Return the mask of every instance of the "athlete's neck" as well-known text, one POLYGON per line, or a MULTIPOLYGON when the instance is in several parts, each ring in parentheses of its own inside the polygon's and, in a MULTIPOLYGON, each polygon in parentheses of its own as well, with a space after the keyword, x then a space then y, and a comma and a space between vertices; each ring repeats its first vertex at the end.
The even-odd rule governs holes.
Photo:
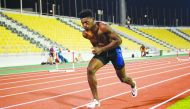
POLYGON ((98 28, 98 25, 96 24, 92 27, 91 31, 94 33, 97 32, 98 28))

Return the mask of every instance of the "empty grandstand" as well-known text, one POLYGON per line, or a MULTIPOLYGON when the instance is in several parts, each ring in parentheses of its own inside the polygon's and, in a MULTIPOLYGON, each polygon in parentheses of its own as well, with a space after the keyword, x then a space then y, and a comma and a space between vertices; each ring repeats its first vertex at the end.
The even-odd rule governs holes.
MULTIPOLYGON (((187 20, 183 17, 180 17, 180 21, 176 16, 178 15, 182 15, 182 13, 176 9, 176 15, 173 20, 172 15, 166 16, 166 13, 169 13, 169 10, 162 8, 163 12, 156 11, 152 8, 157 15, 155 15, 147 8, 142 7, 143 12, 139 11, 140 7, 136 9, 131 6, 138 5, 138 1, 136 1, 137 4, 128 5, 127 3, 133 2, 129 0, 130 1, 121 0, 117 1, 113 0, 102 2, 98 0, 90 1, 92 0, 86 1, 85 5, 81 5, 85 3, 81 0, 75 1, 63 1, 44 2, 46 1, 38 2, 32 2, 20 1, 21 7, 17 7, 12 10, 13 6, 9 2, 5 0, 6 1, 1 1, 1 13, 0 11, 1 19, 1 32, 4 34, 1 34, 1 48, 0 53, 1 55, 8 54, 36 53, 40 54, 48 53, 50 47, 53 46, 56 48, 62 48, 66 51, 76 52, 76 54, 90 52, 92 46, 89 41, 83 38, 81 34, 83 30, 78 14, 83 9, 79 6, 85 6, 82 8, 88 8, 87 3, 90 5, 96 4, 92 10, 94 12, 94 16, 96 20, 102 20, 108 24, 119 34, 123 41, 121 46, 123 50, 127 51, 126 57, 130 57, 133 53, 137 58, 140 53, 139 49, 142 44, 146 46, 147 50, 157 56, 159 56, 161 52, 167 54, 174 54, 180 50, 186 50, 190 49, 190 45, 189 41, 190 37, 190 27, 169 27, 172 26, 179 26, 183 24, 186 25, 187 20), (75 4, 75 10, 69 9, 65 9, 65 7, 71 6, 71 2, 75 4), (114 5, 116 6, 109 9, 105 7, 114 5), (130 19, 129 23, 126 23, 126 17, 130 19), (165 20, 161 19, 161 15, 165 16, 165 20), (124 3, 126 7, 119 8, 124 3), (69 11, 63 11, 63 9, 67 10, 69 11), (167 28, 163 27, 164 26, 168 26, 167 28), (123 13, 129 13, 126 15, 123 13), (160 16, 156 16, 159 14, 160 16), (158 19, 154 18, 157 17, 158 19)), ((188 13, 188 9, 183 12, 188 13)), ((14 4, 18 4, 16 0, 14 4)))

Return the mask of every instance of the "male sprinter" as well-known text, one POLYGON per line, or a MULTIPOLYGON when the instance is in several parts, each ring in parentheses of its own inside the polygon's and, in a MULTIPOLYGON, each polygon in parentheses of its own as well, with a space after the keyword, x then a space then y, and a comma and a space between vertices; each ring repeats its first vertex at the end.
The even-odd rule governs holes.
POLYGON ((83 37, 89 40, 90 40, 91 43, 93 47, 92 53, 94 54, 94 57, 91 59, 87 68, 87 74, 89 86, 90 86, 93 97, 93 101, 88 104, 87 107, 90 108, 95 108, 96 106, 100 106, 100 104, 97 89, 97 82, 95 74, 98 69, 102 67, 110 61, 111 61, 114 67, 118 77, 120 80, 120 81, 130 85, 132 89, 131 91, 132 95, 133 96, 137 96, 137 93, 136 84, 131 78, 126 76, 125 71, 125 64, 123 59, 121 49, 119 45, 123 42, 122 41, 121 39, 109 26, 102 22, 95 22, 94 17, 93 19, 92 11, 87 9, 85 10, 84 10, 80 13, 80 17, 82 25, 85 30, 83 32, 83 37))

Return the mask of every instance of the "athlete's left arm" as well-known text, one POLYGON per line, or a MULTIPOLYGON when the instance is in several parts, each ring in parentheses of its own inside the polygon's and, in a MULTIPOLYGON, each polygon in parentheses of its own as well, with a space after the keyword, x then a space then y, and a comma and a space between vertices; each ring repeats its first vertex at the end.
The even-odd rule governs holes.
POLYGON ((101 48, 102 50, 102 52, 107 51, 114 48, 118 46, 122 43, 122 41, 118 34, 114 31, 112 29, 110 26, 103 24, 105 25, 101 25, 100 28, 100 29, 103 33, 107 34, 107 38, 108 36, 110 40, 110 43, 107 45, 101 48))

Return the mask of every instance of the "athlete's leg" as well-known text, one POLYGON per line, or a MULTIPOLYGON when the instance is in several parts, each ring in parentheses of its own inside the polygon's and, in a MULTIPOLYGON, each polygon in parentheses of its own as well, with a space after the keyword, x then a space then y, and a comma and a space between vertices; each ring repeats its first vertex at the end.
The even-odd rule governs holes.
POLYGON ((133 78, 131 78, 127 76, 126 77, 125 71, 125 67, 122 67, 120 70, 116 69, 117 76, 118 76, 121 82, 128 84, 131 86, 131 93, 133 97, 136 97, 138 93, 137 90, 136 82, 131 79, 133 78))
POLYGON ((129 84, 133 89, 135 86, 135 84, 133 80, 131 79, 133 78, 131 78, 127 76, 126 77, 125 67, 123 67, 119 70, 116 69, 116 71, 117 75, 121 82, 129 84))
POLYGON ((125 83, 130 85, 132 89, 131 92, 133 96, 137 96, 137 92, 135 80, 134 82, 130 77, 126 76, 125 67, 125 65, 123 57, 121 52, 119 51, 121 50, 116 50, 116 55, 113 57, 111 59, 112 64, 113 64, 116 71, 117 75, 121 82, 125 83))
POLYGON ((105 65, 99 60, 95 58, 92 58, 90 62, 89 63, 87 70, 87 74, 88 80, 89 85, 94 99, 99 100, 97 89, 97 82, 95 74, 97 70, 103 66, 105 65))
POLYGON ((131 86, 131 93, 133 97, 136 97, 137 95, 137 89, 136 82, 131 79, 133 78, 131 78, 127 76, 126 77, 125 71, 125 67, 122 67, 120 70, 116 69, 116 71, 117 75, 121 82, 128 84, 131 86))

